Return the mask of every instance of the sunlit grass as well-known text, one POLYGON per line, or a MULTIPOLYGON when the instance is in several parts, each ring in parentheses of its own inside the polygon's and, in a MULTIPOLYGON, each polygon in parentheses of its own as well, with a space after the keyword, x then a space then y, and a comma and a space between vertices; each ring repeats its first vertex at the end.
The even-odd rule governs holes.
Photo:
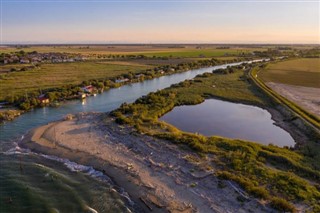
POLYGON ((295 207, 291 203, 301 202, 312 207, 315 212, 320 211, 320 194, 317 183, 320 181, 320 175, 319 168, 316 164, 316 159, 319 159, 320 153, 317 145, 313 153, 307 148, 302 148, 296 151, 271 145, 267 146, 256 143, 219 137, 206 137, 201 135, 183 132, 173 126, 157 119, 178 105, 193 104, 201 103, 205 98, 212 97, 216 97, 227 100, 245 103, 249 103, 261 106, 271 106, 275 103, 268 96, 264 95, 260 89, 249 83, 249 77, 241 70, 235 72, 228 74, 204 74, 192 80, 187 80, 155 93, 151 93, 147 96, 139 99, 134 104, 124 104, 118 109, 113 112, 117 122, 121 124, 129 124, 134 126, 138 131, 164 139, 169 140, 177 144, 183 144, 188 146, 201 155, 213 154, 214 158, 210 160, 212 165, 216 170, 216 175, 221 178, 231 180, 236 182, 251 194, 261 199, 268 200, 271 206, 281 211, 295 211, 295 207))

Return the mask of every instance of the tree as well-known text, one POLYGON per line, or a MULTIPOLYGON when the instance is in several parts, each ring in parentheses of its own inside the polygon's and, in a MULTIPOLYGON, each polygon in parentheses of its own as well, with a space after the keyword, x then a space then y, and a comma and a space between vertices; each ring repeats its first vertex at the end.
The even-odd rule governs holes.
POLYGON ((52 101, 53 101, 57 99, 57 94, 54 92, 49 92, 48 94, 47 92, 47 96, 51 102, 52 101))
POLYGON ((104 84, 102 82, 98 82, 100 83, 97 83, 97 88, 99 89, 103 89, 104 88, 104 84))
POLYGON ((23 110, 30 110, 31 106, 30 107, 30 102, 28 101, 26 101, 22 103, 18 106, 23 110))

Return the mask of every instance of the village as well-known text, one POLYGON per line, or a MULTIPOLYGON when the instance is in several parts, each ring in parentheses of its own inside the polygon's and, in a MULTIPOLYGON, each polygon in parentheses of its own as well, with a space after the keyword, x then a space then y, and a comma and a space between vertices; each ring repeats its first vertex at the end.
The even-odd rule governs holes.
POLYGON ((87 59, 87 58, 79 54, 59 53, 55 52, 43 53, 38 53, 37 51, 27 52, 26 52, 22 50, 21 51, 9 53, 1 53, 0 56, 0 60, 2 64, 27 64, 48 63, 61 63, 72 62, 83 61, 87 59))

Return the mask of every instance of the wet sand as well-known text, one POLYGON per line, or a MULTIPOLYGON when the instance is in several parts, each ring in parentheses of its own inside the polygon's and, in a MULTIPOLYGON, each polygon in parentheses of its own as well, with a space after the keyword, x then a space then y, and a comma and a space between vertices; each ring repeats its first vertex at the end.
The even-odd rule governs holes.
POLYGON ((118 126, 109 115, 98 113, 81 113, 76 115, 74 119, 54 122, 33 130, 27 135, 20 145, 33 151, 65 158, 80 164, 93 166, 97 170, 102 171, 112 179, 116 184, 124 189, 135 203, 134 208, 137 212, 262 212, 271 212, 271 210, 258 200, 245 194, 235 183, 218 179, 214 174, 214 168, 208 169, 209 157, 201 157, 186 147, 179 146, 167 141, 136 133, 132 127, 118 126), (239 196, 246 197, 244 202, 238 201, 239 196))

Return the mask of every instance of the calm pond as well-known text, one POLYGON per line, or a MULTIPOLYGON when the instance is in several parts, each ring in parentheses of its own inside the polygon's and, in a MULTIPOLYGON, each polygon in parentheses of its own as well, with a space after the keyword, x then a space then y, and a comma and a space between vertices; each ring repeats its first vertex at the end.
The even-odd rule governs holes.
POLYGON ((202 134, 206 136, 211 136, 215 135, 225 137, 245 140, 252 141, 267 145, 271 143, 280 146, 294 146, 295 142, 288 132, 275 125, 270 113, 268 111, 255 106, 235 103, 213 99, 209 99, 198 105, 176 107, 170 112, 159 119, 169 123, 184 131, 198 133, 202 134))

